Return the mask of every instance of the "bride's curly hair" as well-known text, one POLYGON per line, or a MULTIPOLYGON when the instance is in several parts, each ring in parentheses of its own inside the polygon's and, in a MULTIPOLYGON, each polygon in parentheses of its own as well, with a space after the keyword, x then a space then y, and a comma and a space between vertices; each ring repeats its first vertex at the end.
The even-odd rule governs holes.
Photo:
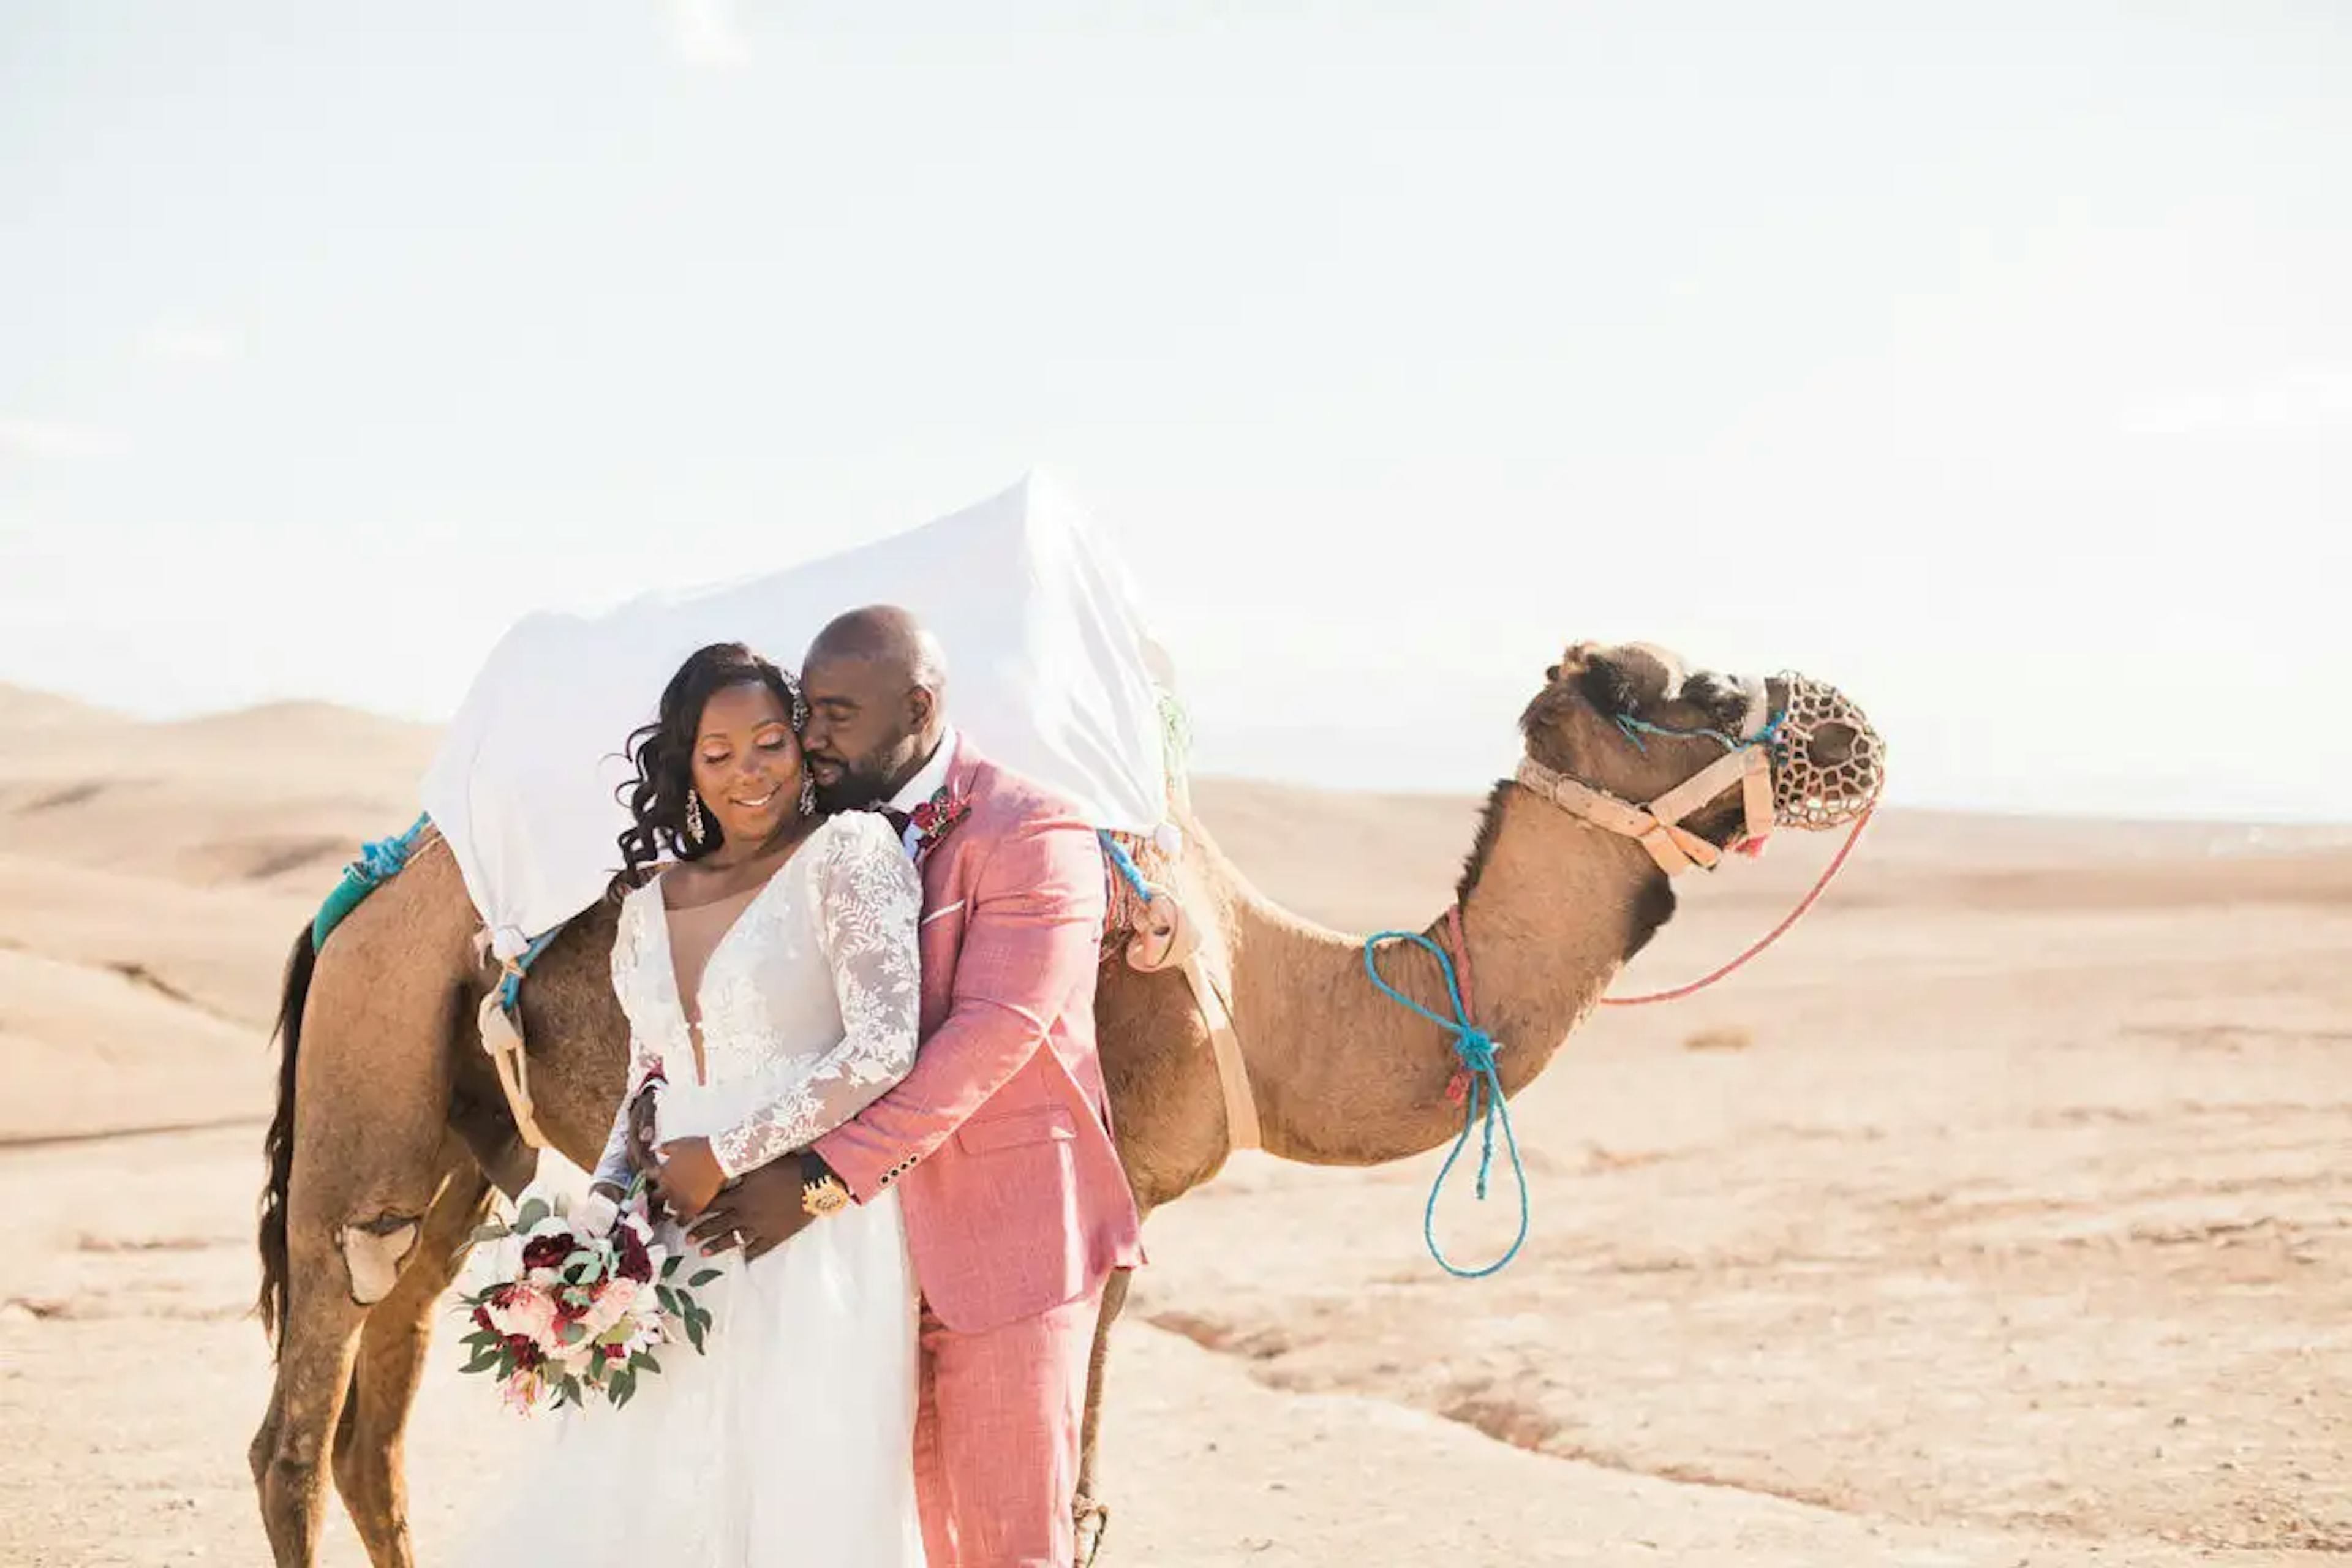
POLYGON ((693 749, 705 707, 715 692, 738 685, 764 684, 785 708, 796 736, 805 729, 809 711, 797 677, 737 642, 707 645, 688 658, 664 689, 655 721, 632 732, 624 751, 636 775, 616 790, 633 821, 617 837, 624 865, 609 885, 608 895, 616 900, 645 881, 647 869, 666 857, 687 862, 709 855, 725 841, 716 816, 705 808, 703 836, 698 842, 686 832, 688 797, 692 786, 693 749))

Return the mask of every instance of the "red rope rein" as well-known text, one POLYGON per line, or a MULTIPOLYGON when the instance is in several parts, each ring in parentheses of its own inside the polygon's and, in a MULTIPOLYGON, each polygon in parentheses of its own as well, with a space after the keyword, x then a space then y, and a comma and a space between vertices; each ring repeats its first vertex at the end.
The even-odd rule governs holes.
POLYGON ((1633 997, 1602 997, 1601 1006, 1635 1006, 1675 1000, 1689 996, 1727 977, 1772 945, 1801 919, 1818 900, 1846 861, 1875 809, 1865 809, 1843 845, 1811 889, 1785 919, 1732 961, 1696 981, 1675 988, 1633 997))

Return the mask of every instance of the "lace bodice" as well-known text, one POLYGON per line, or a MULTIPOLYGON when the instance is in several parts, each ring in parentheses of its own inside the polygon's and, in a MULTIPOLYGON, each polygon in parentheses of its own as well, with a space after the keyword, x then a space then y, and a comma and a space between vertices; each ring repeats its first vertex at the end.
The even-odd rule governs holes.
POLYGON ((731 1177, 799 1148, 853 1116, 902 1078, 914 1060, 920 1005, 916 936, 922 896, 920 879, 887 821, 874 814, 849 814, 826 821, 746 904, 709 954, 697 995, 706 1078, 699 1081, 658 878, 627 895, 621 911, 612 962, 613 983, 632 1033, 628 1090, 597 1178, 626 1182, 625 1110, 650 1079, 657 1096, 695 1094, 751 1108, 707 1133, 721 1168, 731 1177))

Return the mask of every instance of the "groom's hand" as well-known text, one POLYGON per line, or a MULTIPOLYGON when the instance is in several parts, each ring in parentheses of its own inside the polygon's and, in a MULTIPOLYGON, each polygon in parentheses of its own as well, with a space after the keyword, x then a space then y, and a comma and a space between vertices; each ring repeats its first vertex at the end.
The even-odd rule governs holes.
POLYGON ((799 1163, 789 1156, 753 1169, 722 1188, 688 1232, 707 1255, 718 1255, 741 1247, 748 1260, 756 1260, 797 1234, 812 1221, 803 1205, 799 1163))

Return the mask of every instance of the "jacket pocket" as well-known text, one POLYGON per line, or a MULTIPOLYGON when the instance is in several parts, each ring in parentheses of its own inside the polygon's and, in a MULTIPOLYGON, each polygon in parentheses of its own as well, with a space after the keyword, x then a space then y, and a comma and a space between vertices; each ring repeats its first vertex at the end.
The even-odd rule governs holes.
POLYGON ((980 1153, 1021 1146, 1076 1141, 1076 1130, 1070 1113, 1060 1106, 1047 1106, 969 1120, 957 1131, 958 1145, 966 1152, 980 1153))

